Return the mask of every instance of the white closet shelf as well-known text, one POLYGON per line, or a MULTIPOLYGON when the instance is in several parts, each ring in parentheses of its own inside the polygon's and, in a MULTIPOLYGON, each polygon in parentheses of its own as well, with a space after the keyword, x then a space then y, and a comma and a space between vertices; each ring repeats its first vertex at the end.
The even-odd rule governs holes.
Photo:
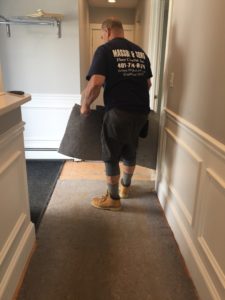
POLYGON ((40 25, 38 26, 49 25, 54 26, 56 25, 58 29, 58 34, 57 32, 58 38, 61 38, 62 34, 61 27, 61 18, 53 17, 44 17, 35 18, 27 16, 21 17, 6 18, 6 17, 0 15, 0 25, 6 25, 6 30, 8 38, 9 37, 11 37, 11 30, 10 25, 40 25))

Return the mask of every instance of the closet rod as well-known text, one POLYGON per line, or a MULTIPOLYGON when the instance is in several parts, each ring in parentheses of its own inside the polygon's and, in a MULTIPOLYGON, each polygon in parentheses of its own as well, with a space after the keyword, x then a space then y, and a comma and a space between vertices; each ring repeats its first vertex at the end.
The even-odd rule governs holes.
POLYGON ((1 16, 0 17, 0 24, 2 24, 6 25, 7 36, 11 38, 11 34, 10 25, 18 25, 16 24, 23 25, 49 25, 54 26, 56 23, 58 30, 58 38, 61 38, 62 34, 61 29, 61 20, 54 18, 50 18, 43 20, 37 20, 21 19, 6 19, 5 17, 1 16))

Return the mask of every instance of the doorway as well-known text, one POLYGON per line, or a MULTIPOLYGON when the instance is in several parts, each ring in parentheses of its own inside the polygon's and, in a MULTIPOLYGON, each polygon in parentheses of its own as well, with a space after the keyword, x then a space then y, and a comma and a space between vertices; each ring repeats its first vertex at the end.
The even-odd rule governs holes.
MULTIPOLYGON (((86 0, 86 9, 88 9, 88 16, 86 22, 86 31, 88 31, 86 42, 86 44, 89 50, 88 57, 83 58, 84 52, 81 48, 81 59, 90 65, 91 59, 96 48, 101 43, 99 31, 102 20, 112 15, 118 17, 124 25, 127 36, 137 44, 141 46, 150 58, 153 73, 152 86, 150 93, 150 104, 151 112, 150 117, 151 121, 150 128, 150 139, 140 140, 140 147, 145 148, 146 155, 151 156, 151 168, 156 170, 156 164, 158 153, 158 139, 160 119, 160 115, 162 108, 162 87, 165 51, 166 43, 167 26, 168 14, 169 0, 157 0, 127 1, 125 0, 119 1, 114 4, 108 5, 106 1, 96 0, 86 0)), ((102 95, 95 101, 94 106, 103 104, 102 95)), ((86 73, 81 73, 81 77, 85 78, 86 73)), ((88 72, 88 68, 84 71, 88 72)))

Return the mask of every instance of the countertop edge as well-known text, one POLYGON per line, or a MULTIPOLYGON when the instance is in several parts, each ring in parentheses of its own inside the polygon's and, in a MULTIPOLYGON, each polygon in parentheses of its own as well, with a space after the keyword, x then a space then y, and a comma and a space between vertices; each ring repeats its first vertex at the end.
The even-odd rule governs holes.
POLYGON ((1 116, 19 107, 25 103, 31 100, 31 96, 30 94, 18 95, 5 92, 7 93, 1 93, 0 96, 0 116, 1 116))

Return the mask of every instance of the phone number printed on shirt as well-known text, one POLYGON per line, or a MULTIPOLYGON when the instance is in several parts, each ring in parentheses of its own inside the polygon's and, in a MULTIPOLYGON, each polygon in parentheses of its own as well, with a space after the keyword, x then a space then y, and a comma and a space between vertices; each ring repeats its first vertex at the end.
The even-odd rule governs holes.
POLYGON ((131 51, 123 49, 114 49, 112 52, 115 59, 116 59, 118 72, 124 75, 125 76, 143 76, 145 72, 146 67, 145 64, 145 55, 143 52, 137 51, 131 51))

